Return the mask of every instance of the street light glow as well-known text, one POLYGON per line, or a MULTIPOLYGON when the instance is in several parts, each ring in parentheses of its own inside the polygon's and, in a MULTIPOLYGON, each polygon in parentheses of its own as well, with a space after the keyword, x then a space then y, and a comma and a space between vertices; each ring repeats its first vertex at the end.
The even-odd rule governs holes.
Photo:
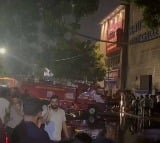
POLYGON ((0 54, 5 54, 6 53, 6 49, 4 48, 0 48, 0 54))

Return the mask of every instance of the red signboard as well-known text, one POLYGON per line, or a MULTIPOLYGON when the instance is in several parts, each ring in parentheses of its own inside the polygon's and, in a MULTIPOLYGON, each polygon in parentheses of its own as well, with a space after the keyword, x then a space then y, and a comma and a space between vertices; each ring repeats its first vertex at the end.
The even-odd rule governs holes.
MULTIPOLYGON (((117 42, 118 38, 119 39, 121 38, 116 36, 123 36, 118 33, 117 35, 117 30, 119 29, 123 29, 123 16, 120 17, 116 16, 120 14, 120 12, 116 14, 115 15, 115 16, 108 20, 107 36, 107 41, 117 42)), ((120 48, 118 44, 116 43, 107 43, 107 48, 106 46, 107 50, 107 55, 109 52, 109 54, 115 51, 120 50, 120 48)))

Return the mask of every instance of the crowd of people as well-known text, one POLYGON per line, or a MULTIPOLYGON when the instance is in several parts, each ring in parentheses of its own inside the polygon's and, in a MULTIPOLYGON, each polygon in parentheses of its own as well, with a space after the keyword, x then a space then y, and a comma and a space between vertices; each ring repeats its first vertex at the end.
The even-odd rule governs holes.
POLYGON ((160 115, 160 93, 156 93, 155 95, 147 94, 137 94, 130 91, 126 91, 125 93, 124 91, 122 95, 121 93, 121 97, 120 106, 122 106, 126 112, 131 112, 136 115, 145 116, 149 116, 147 117, 160 115))
POLYGON ((138 115, 147 116, 152 116, 152 115, 160 113, 160 97, 159 95, 155 96, 157 95, 151 95, 145 94, 147 95, 133 96, 132 95, 131 108, 134 113, 134 114, 138 115))
MULTIPOLYGON (((50 100, 47 105, 43 105, 41 101, 42 100, 37 99, 25 94, 20 93, 17 88, 11 89, 5 88, 1 88, 0 90, 0 143, 56 143, 61 142, 76 143, 92 143, 93 141, 90 135, 86 133, 82 132, 83 133, 77 133, 73 136, 70 135, 67 128, 65 112, 59 105, 59 101, 58 96, 54 95, 50 98, 50 100), (62 133, 63 130, 63 135, 62 133)), ((108 143, 109 139, 107 140, 106 138, 106 143, 108 143)), ((97 143, 98 143, 99 137, 96 142, 97 143)), ((102 137, 105 138, 105 136, 102 137)))
MULTIPOLYGON (((18 89, 14 88, 13 89, 5 88, 0 88, 0 143, 114 143, 115 141, 111 135, 111 131, 107 130, 104 126, 104 128, 97 137, 94 141, 91 136, 84 132, 79 133, 75 133, 74 136, 71 136, 68 130, 66 122, 66 116, 65 112, 59 105, 59 100, 58 96, 54 95, 49 100, 45 105, 40 99, 34 98, 30 96, 26 93, 20 93, 18 89)), ((147 114, 150 115, 150 110, 156 109, 154 106, 160 105, 156 102, 160 100, 154 100, 152 96, 147 96, 140 97, 134 97, 131 101, 134 112, 137 114, 142 113, 147 111, 147 114)))

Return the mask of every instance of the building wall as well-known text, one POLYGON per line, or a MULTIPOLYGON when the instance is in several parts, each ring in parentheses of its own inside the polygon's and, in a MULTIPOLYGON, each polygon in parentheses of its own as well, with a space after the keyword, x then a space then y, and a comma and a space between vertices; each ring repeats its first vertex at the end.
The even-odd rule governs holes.
POLYGON ((140 75, 152 75, 152 87, 160 89, 160 37, 160 29, 154 31, 148 28, 145 25, 142 19, 142 10, 136 7, 133 3, 130 7, 130 26, 129 31, 130 29, 129 38, 128 57, 128 66, 127 83, 127 87, 125 87, 129 89, 136 88, 140 88, 140 75))

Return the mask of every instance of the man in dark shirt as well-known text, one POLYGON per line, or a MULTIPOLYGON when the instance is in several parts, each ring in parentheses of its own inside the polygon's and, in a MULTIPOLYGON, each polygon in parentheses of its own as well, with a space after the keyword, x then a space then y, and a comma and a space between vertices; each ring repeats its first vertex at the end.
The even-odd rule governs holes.
POLYGON ((11 139, 11 143, 50 143, 50 140, 48 134, 42 129, 38 127, 38 121, 41 116, 42 107, 39 100, 32 98, 30 98, 25 101, 24 102, 23 107, 24 115, 24 119, 13 131, 11 139))

